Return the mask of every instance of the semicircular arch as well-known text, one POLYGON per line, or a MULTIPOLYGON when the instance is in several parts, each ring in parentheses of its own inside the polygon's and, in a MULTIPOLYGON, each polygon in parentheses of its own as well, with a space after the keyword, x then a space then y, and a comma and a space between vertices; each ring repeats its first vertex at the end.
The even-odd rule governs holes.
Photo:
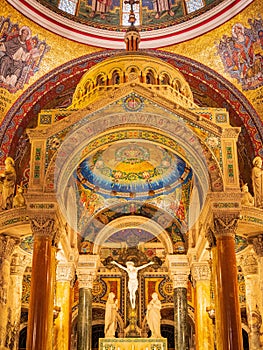
POLYGON ((204 144, 193 131, 185 124, 180 121, 161 115, 149 115, 141 113, 118 113, 120 114, 104 116, 99 115, 97 119, 85 122, 84 124, 82 119, 80 126, 75 128, 62 143, 57 155, 55 164, 50 164, 49 168, 46 175, 46 189, 54 187, 56 189, 58 202, 63 211, 67 212, 64 201, 67 185, 70 178, 82 160, 90 153, 102 145, 110 144, 117 141, 130 140, 141 140, 156 143, 161 145, 178 155, 191 167, 199 187, 200 194, 200 198, 204 199, 208 190, 217 191, 223 191, 223 179, 220 167, 214 155, 204 144), (54 180, 53 184, 47 183, 54 180))
POLYGON ((120 230, 131 228, 138 228, 149 232, 155 236, 162 244, 167 254, 173 254, 173 244, 171 238, 168 233, 164 230, 162 226, 153 220, 146 217, 140 216, 124 216, 115 220, 104 226, 97 236, 94 242, 93 254, 99 254, 101 248, 110 237, 120 230))

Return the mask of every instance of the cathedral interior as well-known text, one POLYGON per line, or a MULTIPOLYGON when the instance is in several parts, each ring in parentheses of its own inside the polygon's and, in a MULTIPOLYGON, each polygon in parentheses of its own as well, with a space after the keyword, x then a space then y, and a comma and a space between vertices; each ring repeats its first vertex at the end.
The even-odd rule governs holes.
POLYGON ((2 0, 0 20, 0 350, 263 350, 263 146, 263 5, 261 0, 2 0), (150 311, 155 301, 158 306, 152 315, 150 311))

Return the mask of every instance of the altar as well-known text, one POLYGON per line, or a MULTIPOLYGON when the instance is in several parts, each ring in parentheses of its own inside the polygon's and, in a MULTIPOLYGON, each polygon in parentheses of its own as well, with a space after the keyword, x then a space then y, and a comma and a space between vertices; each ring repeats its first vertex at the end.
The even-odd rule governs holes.
POLYGON ((165 338, 111 338, 100 338, 99 341, 99 350, 167 350, 167 339, 165 338))

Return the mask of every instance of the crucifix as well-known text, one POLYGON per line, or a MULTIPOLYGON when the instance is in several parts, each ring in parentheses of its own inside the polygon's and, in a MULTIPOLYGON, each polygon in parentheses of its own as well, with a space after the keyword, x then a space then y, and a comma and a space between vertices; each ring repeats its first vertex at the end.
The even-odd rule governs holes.
POLYGON ((125 4, 129 4, 131 7, 129 17, 129 23, 131 23, 131 27, 132 25, 133 27, 136 20, 135 16, 134 11, 133 5, 138 4, 141 2, 138 0, 125 0, 124 3, 125 4))

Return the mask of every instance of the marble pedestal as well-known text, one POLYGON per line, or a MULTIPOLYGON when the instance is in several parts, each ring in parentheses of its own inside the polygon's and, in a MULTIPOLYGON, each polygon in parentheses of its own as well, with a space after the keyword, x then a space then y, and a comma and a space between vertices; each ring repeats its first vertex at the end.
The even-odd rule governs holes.
POLYGON ((157 338, 159 339, 151 338, 100 338, 99 341, 99 350, 167 350, 167 339, 165 338, 157 338))

